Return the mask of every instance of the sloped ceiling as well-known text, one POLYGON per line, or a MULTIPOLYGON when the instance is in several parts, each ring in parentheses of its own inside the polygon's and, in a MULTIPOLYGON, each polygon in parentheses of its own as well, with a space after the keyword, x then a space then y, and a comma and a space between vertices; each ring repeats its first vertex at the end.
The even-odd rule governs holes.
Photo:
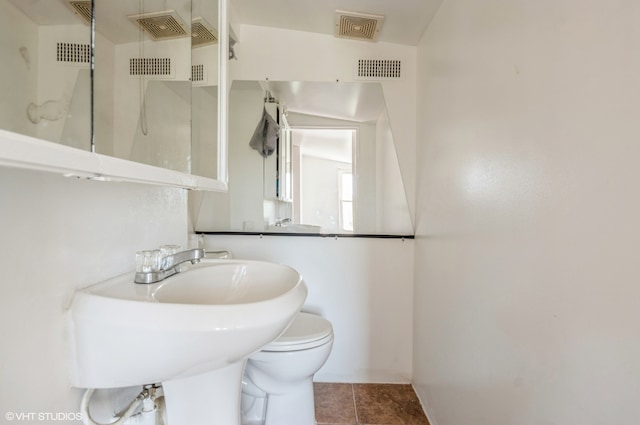
POLYGON ((336 10, 382 15, 386 17, 378 36, 378 41, 415 46, 441 4, 443 0, 268 0, 231 0, 231 6, 237 14, 239 23, 269 27, 282 28, 326 34, 334 34, 334 16, 336 10))
MULTIPOLYGON (((443 0, 254 0, 230 0, 230 6, 235 12, 239 23, 269 27, 282 28, 326 34, 334 34, 334 22, 336 10, 382 15, 385 19, 378 37, 378 41, 415 46, 443 0)), ((108 38, 117 43, 137 40, 136 28, 127 21, 126 15, 139 13, 139 2, 130 0, 100 0, 98 7, 102 16, 99 30, 108 38)), ((58 25, 79 23, 78 18, 68 6, 66 0, 9 0, 39 25, 58 25)), ((188 18, 190 14, 185 12, 186 5, 191 4, 186 0, 145 0, 145 11, 173 9, 188 18)))

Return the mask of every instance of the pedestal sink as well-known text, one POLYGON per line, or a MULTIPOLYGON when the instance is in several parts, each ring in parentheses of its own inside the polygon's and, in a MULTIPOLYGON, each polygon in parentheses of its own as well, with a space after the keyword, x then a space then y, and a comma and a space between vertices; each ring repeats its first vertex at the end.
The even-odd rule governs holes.
POLYGON ((300 309, 307 295, 307 289, 299 274, 287 266, 264 262, 237 260, 204 260, 198 264, 186 266, 182 272, 155 284, 133 284, 134 271, 75 292, 68 316, 72 347, 72 386, 88 388, 110 388, 162 383, 169 425, 192 424, 239 425, 239 400, 242 372, 246 358, 277 337, 286 329, 300 309))

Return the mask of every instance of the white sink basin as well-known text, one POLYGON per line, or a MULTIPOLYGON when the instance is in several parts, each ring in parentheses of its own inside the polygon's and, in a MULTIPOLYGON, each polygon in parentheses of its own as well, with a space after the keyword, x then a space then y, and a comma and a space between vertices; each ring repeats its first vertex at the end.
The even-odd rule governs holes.
POLYGON ((195 265, 184 266, 184 271, 155 284, 135 284, 133 271, 75 292, 69 315, 73 356, 72 386, 90 388, 122 387, 178 380, 238 364, 248 356, 279 336, 288 326, 300 309, 307 295, 307 288, 296 271, 286 266, 263 262, 236 260, 205 260, 195 265))

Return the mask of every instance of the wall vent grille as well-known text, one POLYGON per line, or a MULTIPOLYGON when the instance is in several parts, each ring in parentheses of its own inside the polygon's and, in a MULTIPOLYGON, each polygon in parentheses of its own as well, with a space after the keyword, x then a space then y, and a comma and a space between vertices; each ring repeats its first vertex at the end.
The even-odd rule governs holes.
POLYGON ((57 62, 69 63, 70 64, 90 64, 90 44, 70 43, 58 42, 56 49, 56 58, 57 62))
POLYGON ((204 80, 204 65, 202 64, 198 64, 196 65, 192 65, 192 76, 191 78, 192 82, 203 82, 204 80))
POLYGON ((359 59, 357 66, 357 77, 364 79, 401 79, 401 60, 371 59, 359 59))
POLYGON ((171 70, 171 58, 130 58, 129 65, 129 75, 136 76, 140 75, 153 76, 168 76, 172 75, 171 70))

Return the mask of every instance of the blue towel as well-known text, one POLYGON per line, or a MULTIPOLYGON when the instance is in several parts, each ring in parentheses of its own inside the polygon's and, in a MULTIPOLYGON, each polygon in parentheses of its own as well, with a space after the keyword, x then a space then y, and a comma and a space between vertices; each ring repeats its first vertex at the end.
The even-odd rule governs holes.
POLYGON ((264 107, 261 120, 258 124, 250 141, 250 147, 256 150, 265 158, 271 155, 276 150, 279 134, 279 126, 270 114, 269 114, 264 107))

